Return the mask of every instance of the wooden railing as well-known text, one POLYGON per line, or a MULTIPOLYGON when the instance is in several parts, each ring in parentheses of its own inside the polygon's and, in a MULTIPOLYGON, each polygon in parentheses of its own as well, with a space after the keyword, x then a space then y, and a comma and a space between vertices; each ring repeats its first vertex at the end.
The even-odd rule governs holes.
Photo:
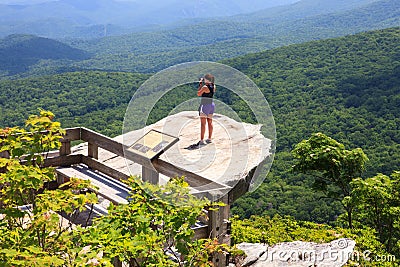
MULTIPOLYGON (((217 190, 228 192, 231 188, 225 185, 213 181, 189 171, 185 170, 159 158, 150 160, 143 156, 130 152, 125 145, 110 138, 86 128, 81 127, 66 129, 66 134, 63 140, 61 140, 62 146, 60 149, 60 156, 56 158, 47 160, 47 165, 58 166, 76 164, 73 162, 79 159, 75 155, 71 155, 71 142, 79 140, 84 141, 88 143, 88 156, 83 156, 80 160, 92 168, 100 171, 117 179, 122 179, 127 178, 126 175, 112 169, 97 161, 98 157, 98 148, 101 148, 139 164, 145 169, 142 170, 142 177, 145 181, 156 182, 148 178, 148 175, 143 175, 153 171, 157 173, 163 174, 169 177, 184 176, 187 183, 192 187, 201 187, 206 192, 217 190)), ((154 176, 154 172, 150 174, 154 176)))
MULTIPOLYGON (((186 182, 192 187, 202 188, 202 191, 193 194, 198 196, 220 201, 227 204, 219 209, 208 211, 208 220, 202 220, 203 224, 194 228, 196 239, 205 238, 218 238, 220 242, 226 243, 230 243, 229 235, 230 231, 229 215, 230 205, 233 201, 234 191, 231 187, 218 183, 194 173, 183 169, 159 158, 150 160, 138 154, 130 152, 124 144, 108 137, 83 127, 68 128, 64 137, 61 141, 61 147, 58 153, 51 153, 45 158, 44 167, 65 167, 82 164, 105 175, 120 181, 127 179, 129 175, 105 164, 99 160, 99 148, 106 150, 118 156, 122 157, 139 164, 142 166, 142 180, 156 184, 159 182, 159 173, 171 177, 179 177, 183 176, 186 182), (79 153, 72 153, 72 141, 82 141, 87 142, 87 155, 79 153)), ((213 260, 215 266, 225 266, 226 259, 224 255, 217 255, 213 260)), ((0 156, 6 157, 8 152, 3 152, 0 156)))

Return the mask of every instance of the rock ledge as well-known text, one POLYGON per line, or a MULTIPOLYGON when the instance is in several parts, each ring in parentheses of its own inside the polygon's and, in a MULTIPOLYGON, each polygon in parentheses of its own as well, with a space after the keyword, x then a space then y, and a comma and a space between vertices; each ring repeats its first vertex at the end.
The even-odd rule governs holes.
MULTIPOLYGON (((341 238, 328 243, 319 244, 312 242, 304 242, 300 241, 280 243, 270 247, 264 244, 242 243, 236 246, 245 252, 247 256, 239 266, 264 267, 282 267, 286 266, 307 267, 340 267, 346 264, 351 257, 356 243, 352 239, 341 238)), ((234 266, 232 263, 230 266, 234 266)))

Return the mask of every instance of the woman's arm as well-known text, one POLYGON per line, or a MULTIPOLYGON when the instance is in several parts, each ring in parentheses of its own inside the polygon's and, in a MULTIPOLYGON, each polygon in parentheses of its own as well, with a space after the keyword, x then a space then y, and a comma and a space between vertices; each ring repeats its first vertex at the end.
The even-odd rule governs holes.
POLYGON ((204 93, 209 93, 210 91, 208 87, 204 85, 205 86, 199 87, 199 88, 197 92, 197 95, 200 96, 204 93))

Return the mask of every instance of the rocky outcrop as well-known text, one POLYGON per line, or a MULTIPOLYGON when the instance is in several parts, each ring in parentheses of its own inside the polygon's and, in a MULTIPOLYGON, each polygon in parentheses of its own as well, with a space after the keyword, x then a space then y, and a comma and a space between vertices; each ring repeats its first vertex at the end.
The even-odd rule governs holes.
POLYGON ((319 244, 311 242, 304 242, 300 241, 280 243, 270 247, 264 244, 242 243, 236 246, 238 249, 243 250, 246 254, 246 258, 241 262, 235 265, 244 267, 248 266, 255 267, 284 267, 288 266, 305 267, 339 267, 345 265, 352 255, 356 242, 350 239, 343 238, 327 243, 319 244))
MULTIPOLYGON (((237 121, 221 114, 214 114, 213 119, 213 138, 212 142, 196 149, 187 149, 193 144, 197 143, 200 138, 200 121, 198 112, 194 111, 183 111, 165 118, 140 130, 130 132, 115 138, 117 140, 127 145, 133 144, 138 138, 151 129, 157 130, 162 132, 179 138, 179 142, 167 150, 160 158, 176 166, 207 178, 213 181, 221 183, 226 185, 233 186, 240 180, 245 178, 248 174, 264 160, 271 155, 271 140, 267 139, 261 132, 261 125, 255 125, 237 121)), ((141 173, 134 168, 130 168, 131 173, 141 173)), ((208 135, 208 131, 206 130, 205 139, 208 135)))
MULTIPOLYGON (((160 159, 182 169, 196 174, 227 187, 231 188, 240 183, 240 188, 232 196, 236 198, 245 193, 251 184, 260 184, 265 177, 262 173, 260 165, 271 156, 271 140, 265 137, 261 132, 262 125, 255 125, 234 120, 224 115, 215 114, 213 118, 214 129, 212 142, 194 149, 187 149, 193 144, 199 142, 200 132, 200 120, 197 111, 183 111, 165 118, 142 129, 128 132, 113 139, 129 147, 150 130, 156 130, 179 138, 178 142, 161 155, 160 159)), ((104 164, 127 175, 142 175, 142 166, 136 163, 118 156, 109 151, 99 148, 98 160, 104 164)), ((73 153, 87 153, 87 142, 72 148, 73 153)), ((160 179, 161 185, 170 178, 161 174, 160 179)), ((205 190, 201 187, 192 188, 194 193, 205 190)))

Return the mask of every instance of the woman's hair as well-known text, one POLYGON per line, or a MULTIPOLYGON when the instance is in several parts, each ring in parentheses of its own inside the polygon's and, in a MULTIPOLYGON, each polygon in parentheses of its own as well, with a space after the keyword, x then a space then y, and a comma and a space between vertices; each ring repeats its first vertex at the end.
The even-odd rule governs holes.
POLYGON ((216 86, 214 82, 215 78, 214 75, 207 73, 209 74, 204 75, 204 78, 210 81, 213 85, 214 89, 213 89, 215 93, 216 89, 216 86))
POLYGON ((211 74, 207 74, 203 77, 206 79, 210 81, 212 81, 210 82, 214 84, 215 77, 211 74))

